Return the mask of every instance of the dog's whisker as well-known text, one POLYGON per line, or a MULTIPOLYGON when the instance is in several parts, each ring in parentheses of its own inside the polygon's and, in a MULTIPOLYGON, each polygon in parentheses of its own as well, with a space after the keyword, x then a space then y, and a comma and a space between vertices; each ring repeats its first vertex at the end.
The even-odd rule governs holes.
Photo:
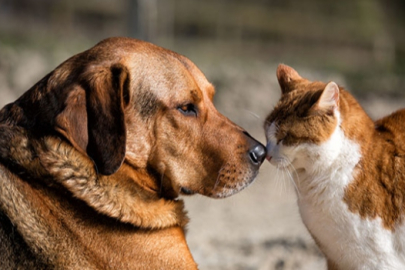
MULTIPOLYGON (((219 180, 221 173, 224 168, 224 165, 223 165, 218 172, 217 178, 213 188, 213 190, 215 190, 219 182, 219 180)), ((226 162, 225 164, 227 164, 226 162)))

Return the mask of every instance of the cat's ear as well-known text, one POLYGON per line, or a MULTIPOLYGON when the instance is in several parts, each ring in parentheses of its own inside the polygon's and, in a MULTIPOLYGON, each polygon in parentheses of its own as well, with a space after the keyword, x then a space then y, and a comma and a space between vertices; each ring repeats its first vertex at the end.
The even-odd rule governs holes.
POLYGON ((289 66, 282 64, 280 64, 277 69, 277 76, 279 84, 281 88, 282 94, 285 94, 293 90, 295 80, 299 80, 303 78, 294 70, 294 69, 289 66))
POLYGON ((339 89, 338 85, 334 82, 332 81, 327 84, 321 95, 319 99, 316 103, 314 107, 315 110, 319 110, 324 111, 331 113, 338 109, 339 105, 339 89))

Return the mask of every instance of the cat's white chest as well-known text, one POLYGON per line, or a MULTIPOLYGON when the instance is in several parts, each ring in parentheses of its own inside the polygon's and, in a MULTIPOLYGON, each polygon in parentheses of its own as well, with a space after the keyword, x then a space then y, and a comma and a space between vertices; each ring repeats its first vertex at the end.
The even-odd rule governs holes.
POLYGON ((405 243, 405 228, 400 232, 399 230, 394 233, 383 228, 380 218, 370 220, 362 219, 359 215, 349 212, 346 205, 337 201, 330 201, 329 205, 325 200, 323 205, 314 205, 303 200, 299 202, 300 212, 304 223, 313 236, 320 245, 322 250, 332 261, 337 262, 341 269, 376 269, 405 269, 404 250, 399 250, 398 243, 405 243))
POLYGON ((340 269, 405 269, 405 227, 403 226, 393 232, 384 228, 379 218, 371 219, 363 219, 356 213, 350 212, 347 205, 344 201, 344 191, 346 187, 353 179, 355 166, 361 157, 357 145, 346 139, 340 134, 336 134, 327 145, 318 146, 326 149, 312 149, 312 153, 316 153, 318 161, 313 161, 307 165, 306 172, 299 174, 298 184, 300 195, 298 202, 300 213, 304 223, 327 257, 339 265, 340 269), (337 157, 335 150, 339 153, 337 157))

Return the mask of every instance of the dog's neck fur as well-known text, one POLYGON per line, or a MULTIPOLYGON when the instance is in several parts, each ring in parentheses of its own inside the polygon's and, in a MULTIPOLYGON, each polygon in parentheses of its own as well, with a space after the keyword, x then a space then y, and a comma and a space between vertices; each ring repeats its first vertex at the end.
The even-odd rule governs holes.
POLYGON ((132 224, 138 227, 148 229, 160 229, 175 226, 184 227, 188 220, 184 211, 183 200, 168 200, 159 197, 157 193, 152 190, 144 188, 142 184, 148 176, 124 163, 115 174, 108 176, 97 174, 94 165, 90 159, 74 149, 70 144, 57 137, 48 136, 37 139, 28 139, 26 131, 21 128, 1 123, 0 132, 0 160, 9 162, 6 166, 13 168, 13 171, 25 179, 41 180, 42 184, 51 185, 61 185, 71 192, 73 196, 85 202, 98 212, 123 222, 132 224))

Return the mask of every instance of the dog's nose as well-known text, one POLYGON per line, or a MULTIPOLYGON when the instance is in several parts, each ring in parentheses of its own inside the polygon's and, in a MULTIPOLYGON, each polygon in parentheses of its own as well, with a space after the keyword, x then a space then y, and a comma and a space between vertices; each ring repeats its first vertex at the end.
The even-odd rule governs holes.
POLYGON ((266 156, 266 151, 264 146, 259 143, 259 144, 254 147, 251 150, 250 148, 249 156, 252 162, 256 165, 260 165, 264 160, 266 156))
POLYGON ((264 145, 263 145, 252 137, 252 136, 245 131, 244 130, 244 134, 248 137, 249 147, 249 157, 251 162, 255 165, 261 165, 264 160, 266 157, 266 149, 264 145))

